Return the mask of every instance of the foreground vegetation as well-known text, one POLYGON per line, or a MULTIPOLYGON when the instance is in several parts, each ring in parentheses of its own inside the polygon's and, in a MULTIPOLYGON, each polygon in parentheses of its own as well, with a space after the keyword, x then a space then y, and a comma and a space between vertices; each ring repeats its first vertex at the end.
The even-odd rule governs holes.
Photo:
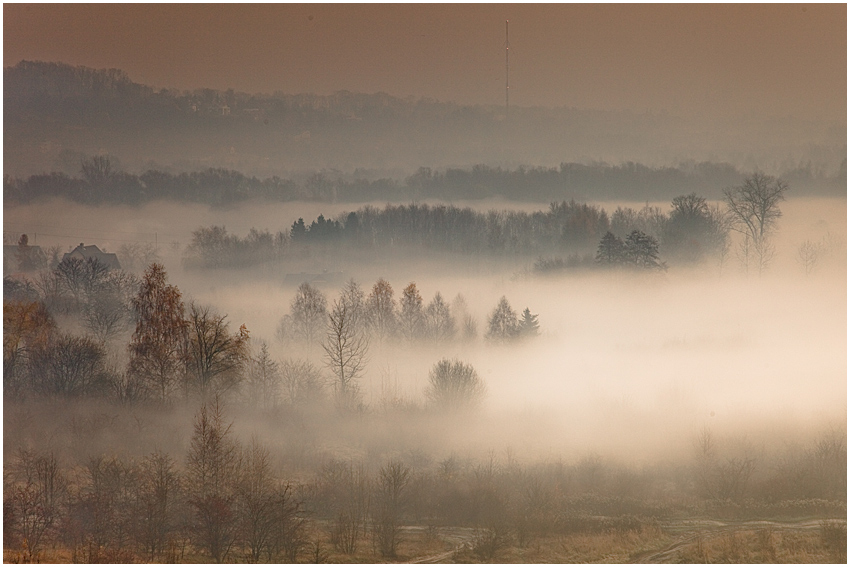
POLYGON ((381 407, 350 413, 330 404, 257 413, 234 402, 231 411, 275 434, 271 444, 236 433, 238 426, 219 401, 201 402, 194 414, 191 436, 185 442, 162 435, 192 407, 120 409, 101 405, 102 414, 78 405, 32 400, 29 404, 5 402, 6 460, 4 467, 4 558, 9 561, 180 561, 391 562, 439 557, 442 562, 634 561, 649 558, 658 561, 828 562, 837 560, 846 542, 846 435, 840 431, 825 433, 810 443, 773 454, 754 451, 705 430, 694 442, 694 452, 679 462, 635 469, 591 454, 570 462, 559 459, 520 463, 509 454, 479 458, 425 451, 419 443, 400 446, 365 433, 414 428, 415 436, 430 436, 447 427, 461 430, 486 417, 469 411, 381 407), (363 453, 345 457, 333 449, 337 431, 347 431, 360 440, 363 453), (22 431, 19 421, 39 406, 52 413, 51 423, 22 431), (289 440, 306 433, 319 443, 311 453, 289 440), (27 444, 55 449, 27 450, 27 444))

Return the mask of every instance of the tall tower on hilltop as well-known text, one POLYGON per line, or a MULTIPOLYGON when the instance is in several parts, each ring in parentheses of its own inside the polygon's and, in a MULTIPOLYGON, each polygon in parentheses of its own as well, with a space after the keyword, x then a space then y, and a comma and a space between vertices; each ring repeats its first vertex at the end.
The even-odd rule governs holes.
POLYGON ((509 111, 509 47, 509 20, 506 20, 506 42, 505 40, 506 57, 506 115, 509 111))

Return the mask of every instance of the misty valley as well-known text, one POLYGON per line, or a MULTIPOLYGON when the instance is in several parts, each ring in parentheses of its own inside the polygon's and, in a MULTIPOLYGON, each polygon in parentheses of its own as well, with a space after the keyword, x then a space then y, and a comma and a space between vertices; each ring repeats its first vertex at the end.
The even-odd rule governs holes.
POLYGON ((837 4, 256 4, 5 4, 4 12, 3 135, 3 561, 18 563, 847 563, 847 221, 846 6, 837 4))
POLYGON ((546 205, 497 202, 380 204, 248 201, 223 208, 184 202, 157 201, 131 206, 44 199, 6 204, 4 260, 4 557, 5 561, 122 562, 829 562, 846 561, 846 223, 843 197, 798 198, 780 178, 752 173, 714 202, 693 193, 656 203, 556 201, 546 205))

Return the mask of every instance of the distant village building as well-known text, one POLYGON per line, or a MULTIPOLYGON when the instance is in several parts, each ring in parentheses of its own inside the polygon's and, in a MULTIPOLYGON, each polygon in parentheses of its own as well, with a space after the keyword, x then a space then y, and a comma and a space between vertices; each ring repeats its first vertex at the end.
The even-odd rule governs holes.
POLYGON ((103 252, 95 245, 90 245, 86 246, 81 242, 78 247, 63 256, 63 261, 75 258, 85 260, 92 257, 111 269, 122 269, 116 254, 103 252))

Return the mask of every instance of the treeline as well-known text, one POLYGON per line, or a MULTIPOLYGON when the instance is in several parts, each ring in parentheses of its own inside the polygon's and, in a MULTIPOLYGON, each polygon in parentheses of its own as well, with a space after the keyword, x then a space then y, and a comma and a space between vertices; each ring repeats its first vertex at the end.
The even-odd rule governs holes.
MULTIPOLYGON (((180 289, 168 283, 164 267, 153 263, 141 278, 120 270, 110 270, 95 259, 73 259, 65 259, 53 269, 40 272, 34 280, 4 277, 4 311, 3 382, 5 399, 46 398, 79 399, 110 399, 123 403, 155 402, 163 405, 198 397, 230 396, 266 408, 297 404, 305 400, 321 405, 331 404, 344 411, 362 408, 360 381, 371 345, 389 343, 442 346, 461 340, 468 343, 477 337, 477 324, 460 295, 449 304, 438 291, 426 306, 414 282, 408 283, 398 300, 390 283, 380 278, 367 294, 353 279, 346 283, 332 302, 318 288, 303 282, 278 326, 277 338, 295 351, 320 353, 322 364, 318 369, 309 359, 273 360, 264 341, 252 341, 245 326, 232 332, 226 317, 214 309, 191 301, 185 306, 180 289), (126 364, 116 362, 125 358, 110 356, 115 348, 126 353, 126 364)), ((459 361, 448 361, 432 370, 432 385, 425 394, 434 410, 479 402, 485 388, 473 368, 459 361)), ((537 318, 527 307, 520 318, 504 296, 489 317, 484 338, 497 344, 531 338, 540 333, 537 318)))
MULTIPOLYGON (((603 243, 606 233, 622 239, 637 231, 642 235, 641 247, 657 260, 667 259, 674 264, 693 263, 728 253, 730 222, 721 209, 709 206, 704 198, 692 194, 674 198, 669 214, 649 205, 638 210, 620 206, 610 215, 603 207, 568 201, 552 203, 547 211, 495 211, 481 212, 455 206, 418 204, 385 206, 381 209, 370 205, 330 220, 321 215, 309 223, 299 218, 288 230, 275 232, 253 230, 244 238, 229 233, 222 226, 204 227, 195 230, 184 257, 186 266, 197 268, 243 267, 264 262, 280 261, 314 247, 330 247, 349 246, 358 250, 383 250, 408 247, 424 252, 469 254, 480 256, 539 256, 539 271, 551 271, 569 266, 594 266, 593 255, 603 243), (564 262, 563 255, 575 255, 576 262, 564 262)), ((605 253, 600 261, 603 265, 621 257, 605 253)))
MULTIPOLYGON (((756 172, 746 177, 741 185, 724 189, 723 205, 710 206, 705 198, 694 193, 673 198, 669 212, 647 205, 638 210, 619 206, 610 216, 603 207, 569 201, 553 202, 547 212, 499 211, 477 212, 469 208, 441 205, 386 205, 383 209, 367 206, 330 220, 320 215, 308 225, 301 217, 287 230, 273 235, 253 229, 246 240, 227 233, 224 227, 201 228, 194 231, 184 259, 187 268, 240 267, 282 259, 318 248, 330 253, 344 246, 361 251, 412 250, 419 254, 450 253, 497 257, 539 256, 533 268, 541 273, 598 266, 656 270, 666 270, 668 265, 694 265, 711 259, 722 270, 732 254, 730 231, 739 233, 735 254, 747 274, 751 269, 761 275, 771 265, 776 253, 773 237, 789 185, 784 180, 756 172)), ((807 240, 797 253, 808 274, 817 258, 818 248, 807 240)))
POLYGON ((632 162, 620 165, 565 163, 556 168, 522 167, 512 170, 480 165, 469 168, 450 168, 443 170, 423 168, 401 181, 389 178, 372 179, 336 173, 315 173, 302 179, 283 179, 276 176, 262 179, 225 168, 214 168, 188 173, 170 173, 151 169, 139 175, 117 170, 113 160, 107 156, 95 156, 81 161, 79 177, 57 172, 33 175, 26 179, 4 176, 4 203, 26 203, 54 197, 63 197, 80 203, 95 204, 109 203, 140 204, 156 200, 171 200, 218 205, 254 199, 273 201, 363 202, 370 201, 405 201, 425 199, 454 200, 473 200, 495 198, 532 202, 578 199, 583 200, 669 199, 682 192, 697 192, 719 198, 719 189, 739 183, 743 175, 730 165, 709 162, 679 167, 650 167, 632 162))
POLYGON ((340 91, 330 95, 300 94, 251 94, 230 89, 223 91, 206 88, 184 91, 173 89, 159 89, 133 82, 124 71, 117 69, 95 69, 54 62, 22 61, 14 66, 4 68, 4 99, 14 119, 25 112, 59 116, 70 113, 65 119, 84 124, 86 118, 98 118, 110 113, 111 121, 135 116, 137 121, 146 114, 146 118, 160 121, 170 118, 200 117, 217 119, 222 122, 254 122, 258 118, 283 119, 294 124, 333 120, 357 121, 396 118, 444 118, 462 110, 473 115, 482 114, 490 117, 490 112, 427 99, 403 99, 383 93, 365 94, 340 91), (85 114, 86 109, 97 113, 89 116, 85 114))
MULTIPOLYGON (((355 333, 364 335, 367 342, 419 345, 431 344, 436 346, 475 340, 478 335, 478 324, 469 311, 464 297, 459 294, 448 302, 438 290, 427 305, 414 281, 404 287, 397 300, 392 284, 380 277, 367 294, 356 281, 350 280, 343 286, 336 301, 329 304, 326 294, 320 289, 306 282, 299 286, 289 306, 289 313, 283 316, 278 325, 277 338, 284 343, 295 343, 312 348, 324 345, 329 318, 334 316, 333 309, 344 309, 355 333)), ((494 342, 504 342, 537 336, 539 332, 538 316, 526 308, 520 318, 503 296, 488 318, 484 338, 494 342)))
POLYGON ((523 200, 670 198, 679 193, 696 192, 716 198, 715 192, 740 180, 731 165, 699 163, 707 160, 731 163, 737 167, 774 169, 807 193, 841 195, 846 194, 846 158, 840 124, 816 126, 771 121, 726 125, 702 125, 664 114, 592 111, 573 108, 512 108, 508 118, 501 106, 466 106, 426 99, 400 98, 381 93, 285 94, 249 94, 236 91, 155 89, 133 82, 124 72, 114 69, 97 70, 58 63, 24 61, 4 69, 4 171, 19 176, 58 171, 75 176, 81 157, 104 152, 119 157, 138 171, 168 168, 189 172, 221 167, 270 178, 282 171, 355 171, 355 175, 326 174, 342 195, 352 199, 391 199, 394 189, 374 180, 389 175, 397 179, 425 164, 447 172, 428 195, 416 195, 414 186, 401 198, 477 198, 484 193, 523 200), (613 163, 674 164, 684 157, 695 161, 676 168, 636 168, 631 165, 602 168, 572 165, 564 181, 545 169, 534 175, 483 175, 455 167, 476 164, 504 165, 513 171, 518 164, 549 164, 590 159, 613 163), (789 150, 777 151, 777 135, 789 150))
MULTIPOLYGON (((4 551, 19 561, 86 562, 287 562, 394 561, 417 558, 415 544, 432 542, 447 534, 455 547, 459 538, 467 544, 456 558, 468 562, 496 562, 509 547, 525 549, 548 538, 609 534, 617 538, 635 538, 667 519, 702 517, 742 520, 770 518, 791 519, 810 516, 841 518, 846 514, 846 434, 835 432, 775 455, 736 450, 733 443, 712 436, 708 429, 698 436, 689 466, 624 467, 596 456, 522 464, 510 458, 476 460, 451 454, 437 459, 386 457, 376 463, 328 458, 296 480, 281 471, 269 449, 255 439, 246 442, 237 437, 221 404, 205 403, 195 412, 193 431, 185 451, 174 455, 158 451, 137 457, 107 453, 77 460, 44 450, 17 450, 4 465, 4 551), (422 526, 422 535, 403 526, 422 526)), ((836 557, 846 557, 846 539, 837 538, 836 557)), ((824 535, 834 526, 824 521, 824 535)))

